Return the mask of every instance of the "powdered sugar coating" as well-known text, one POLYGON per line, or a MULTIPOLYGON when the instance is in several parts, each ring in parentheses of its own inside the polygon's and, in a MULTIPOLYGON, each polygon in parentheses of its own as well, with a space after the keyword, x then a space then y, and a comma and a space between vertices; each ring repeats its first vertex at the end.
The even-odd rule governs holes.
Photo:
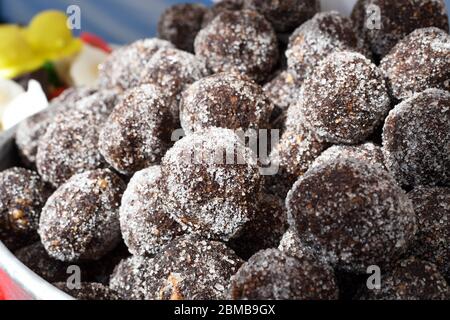
POLYGON ((247 259, 260 250, 270 248, 276 247, 287 228, 287 216, 283 200, 276 196, 262 193, 257 200, 257 208, 253 219, 246 224, 238 237, 232 240, 228 243, 229 247, 235 251, 240 257, 246 260, 247 259))
POLYGON ((50 194, 50 191, 37 173, 31 170, 17 167, 14 167, 0 172, 0 240, 13 250, 14 249, 31 243, 36 241, 38 224, 41 210, 50 194))
POLYGON ((53 120, 56 113, 75 108, 76 103, 80 100, 96 92, 95 88, 85 87, 74 87, 66 90, 59 96, 51 101, 49 108, 33 115, 20 123, 16 132, 15 140, 22 158, 28 166, 34 166, 36 161, 36 157, 39 141, 45 133, 48 126, 53 120))
POLYGON ((355 146, 350 146, 340 145, 332 146, 326 150, 318 157, 314 161, 313 165, 321 165, 326 163, 337 159, 348 158, 353 158, 361 161, 365 161, 370 164, 380 166, 384 168, 384 161, 383 152, 381 147, 377 146, 370 142, 368 142, 363 144, 355 146))
POLYGON ((48 200, 42 211, 39 224, 39 233, 42 242, 49 255, 62 261, 97 260, 113 249, 120 242, 119 208, 121 196, 125 189, 125 184, 118 176, 108 169, 98 169, 75 175, 59 188, 48 200))
POLYGON ((119 300, 119 295, 108 287, 100 283, 90 282, 83 282, 80 284, 80 288, 73 288, 69 289, 66 282, 58 282, 53 284, 55 286, 73 297, 78 300, 119 300))
POLYGON ((386 167, 391 171, 398 182, 405 186, 450 184, 450 92, 436 89, 430 89, 417 94, 397 105, 390 113, 386 120, 383 131, 383 150, 386 167))
POLYGON ((244 74, 257 81, 261 82, 268 77, 278 62, 279 55, 276 35, 269 22, 265 20, 263 16, 253 11, 245 10, 240 11, 225 11, 220 14, 203 29, 198 34, 194 44, 196 55, 206 60, 207 65, 214 73, 223 72, 235 72, 244 74))
POLYGON ((189 85, 202 78, 209 75, 203 60, 187 52, 171 48, 164 48, 157 51, 148 62, 147 67, 141 72, 140 83, 148 83, 160 86, 166 95, 168 100, 173 100, 171 104, 171 110, 175 120, 179 120, 179 103, 182 91, 186 89, 189 85))
POLYGON ((296 78, 292 72, 285 70, 269 82, 265 84, 263 88, 266 94, 273 103, 277 107, 283 111, 286 111, 291 104, 295 102, 295 98, 300 90, 301 85, 301 81, 296 78))
POLYGON ((105 162, 98 149, 98 138, 101 127, 109 115, 115 104, 117 96, 115 91, 107 91, 97 93, 81 100, 76 104, 76 108, 56 114, 53 120, 48 126, 46 132, 39 142, 36 158, 36 164, 38 171, 44 180, 49 182, 56 187, 68 180, 72 175, 89 170, 100 168, 106 166, 105 162))
POLYGON ((128 247, 130 252, 136 255, 154 254, 158 252, 175 237, 183 233, 181 226, 172 219, 164 210, 161 203, 164 196, 161 192, 160 188, 161 180, 161 170, 159 166, 154 166, 138 172, 132 177, 123 195, 120 210, 120 223, 123 238, 128 247))
POLYGON ((430 88, 436 88, 450 91, 450 61, 449 57, 450 51, 450 35, 446 32, 436 28, 424 28, 416 30, 401 40, 381 62, 380 67, 388 81, 392 95, 398 99, 405 99, 410 97, 414 94, 430 88))
POLYGON ((210 128, 203 131, 189 135, 179 141, 166 153, 161 165, 164 197, 163 202, 164 209, 177 221, 193 232, 216 239, 227 240, 236 235, 251 218, 254 210, 254 196, 260 192, 261 185, 261 178, 255 158, 250 149, 245 147, 238 136, 232 130, 219 128, 210 128))
POLYGON ((231 129, 258 129, 267 128, 273 108, 273 106, 269 100, 265 95, 261 87, 246 77, 239 74, 231 73, 219 73, 200 80, 191 85, 183 94, 180 104, 180 114, 181 124, 186 133, 190 133, 210 127, 221 127, 231 129))
POLYGON ((158 26, 158 33, 161 38, 169 41, 174 44, 178 48, 189 52, 193 52, 193 45, 195 38, 203 23, 203 18, 207 11, 207 8, 201 4, 191 3, 185 3, 181 4, 176 4, 166 9, 159 19, 158 26))
POLYGON ((410 253, 420 258, 433 263, 437 266, 440 272, 448 279, 450 279, 450 235, 449 231, 450 219, 450 188, 438 187, 429 188, 425 187, 418 187, 408 194, 409 198, 412 200, 417 218, 418 230, 414 243, 410 246, 410 253))
POLYGON ((303 115, 306 126, 328 142, 333 143, 355 144, 366 139, 382 121, 390 108, 390 98, 383 78, 377 67, 360 54, 352 52, 338 52, 330 55, 318 65, 313 76, 305 80, 298 103, 292 106, 292 112, 297 112, 303 115))
POLYGON ((192 235, 185 235, 175 239, 161 252, 153 258, 133 257, 122 262, 115 271, 111 279, 111 288, 117 288, 124 293, 125 297, 137 299, 180 300, 213 300, 226 298, 226 291, 231 277, 243 262, 229 249, 223 243, 204 240, 192 235))
POLYGON ((165 248, 165 250, 156 256, 151 266, 150 277, 154 280, 149 284, 147 299, 176 300, 210 300, 225 299, 226 295, 226 291, 231 277, 238 269, 243 262, 233 251, 226 247, 223 243, 212 241, 203 240, 194 236, 187 235, 177 238, 165 248))
POLYGON ((366 162, 362 162, 351 158, 334 160, 322 165, 314 166, 294 184, 286 199, 289 223, 298 233, 304 243, 312 248, 316 253, 338 269, 355 272, 365 272, 367 267, 371 265, 384 265, 403 252, 413 238, 416 228, 416 220, 412 204, 404 192, 387 172, 378 166, 372 166, 366 162))
POLYGON ((450 296, 450 288, 443 277, 438 271, 434 264, 414 258, 410 258, 401 261, 397 264, 396 268, 384 276, 381 285, 381 289, 377 290, 370 290, 364 289, 360 297, 361 300, 448 300, 450 296))
POLYGON ((113 88, 117 87, 123 89, 128 89, 141 84, 140 73, 146 68, 151 57, 161 48, 172 48, 173 46, 170 42, 155 38, 139 40, 133 43, 115 50, 110 55, 104 63, 100 65, 98 82, 100 87, 113 88))
POLYGON ((320 9, 320 1, 316 0, 244 0, 244 6, 246 9, 258 11, 260 13, 271 23, 277 32, 288 32, 293 30, 307 20, 313 17, 320 9))
POLYGON ((442 29, 448 32, 449 28, 448 21, 448 17, 444 0, 398 0, 394 1, 388 0, 359 0, 355 6, 352 13, 352 19, 355 25, 355 29, 359 35, 369 46, 375 54, 382 57, 389 53, 392 48, 407 35, 417 29, 434 26, 442 29), (375 8, 379 10, 380 16, 378 17, 375 8), (379 17, 380 25, 376 25, 379 17), (371 25, 371 21, 376 22, 371 25))
POLYGON ((120 295, 121 299, 130 300, 144 300, 147 295, 148 289, 147 291, 148 283, 154 280, 151 276, 150 272, 153 259, 145 256, 131 256, 121 261, 116 267, 110 277, 109 287, 116 291, 120 295))
POLYGON ((311 257, 313 254, 313 250, 304 244, 301 240, 294 228, 290 227, 284 234, 281 239, 279 243, 278 250, 279 250, 289 256, 295 257, 296 258, 301 259, 305 257, 311 257))
POLYGON ((114 109, 106 121, 102 126, 99 137, 99 148, 100 152, 108 163, 115 169, 120 172, 128 175, 154 164, 158 164, 169 146, 174 123, 170 109, 170 104, 160 88, 148 84, 130 89, 122 96, 122 100, 114 109))
POLYGON ((358 47, 358 41, 350 19, 341 15, 335 11, 319 13, 296 29, 294 33, 290 36, 288 49, 286 54, 289 70, 294 73, 298 79, 303 80, 313 75, 313 71, 320 62, 330 54, 337 51, 356 51, 358 47))
POLYGON ((299 259, 291 257, 276 249, 268 249, 259 252, 253 256, 244 264, 232 278, 231 283, 230 294, 232 299, 251 300, 264 300, 268 299, 275 300, 323 300, 337 299, 338 292, 334 277, 333 270, 329 267, 310 257, 303 257, 299 259))

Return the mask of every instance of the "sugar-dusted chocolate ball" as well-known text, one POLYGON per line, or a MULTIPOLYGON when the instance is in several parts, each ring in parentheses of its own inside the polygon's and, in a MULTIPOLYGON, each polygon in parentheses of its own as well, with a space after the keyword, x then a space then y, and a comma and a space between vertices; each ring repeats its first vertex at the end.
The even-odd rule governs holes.
POLYGON ((235 300, 308 300, 324 300, 337 299, 338 293, 332 268, 311 257, 293 258, 276 249, 267 249, 257 253, 241 266, 237 273, 232 277, 230 291, 231 298, 235 300))
POLYGON ((369 46, 375 54, 382 57, 389 53, 392 48, 407 35, 417 29, 428 27, 438 27, 448 32, 449 28, 448 19, 444 0, 399 0, 395 1, 387 0, 359 0, 355 6, 351 16, 355 25, 355 29, 359 35, 369 46))
POLYGON ((126 299, 185 300, 214 300, 226 298, 226 291, 231 277, 238 269, 243 261, 230 249, 226 247, 223 243, 205 240, 192 235, 185 235, 175 239, 161 252, 152 258, 134 256, 121 262, 116 269, 111 278, 110 286, 121 294, 126 299))
POLYGON ((123 238, 131 253, 137 255, 154 254, 160 251, 174 238, 183 233, 182 227, 170 217, 170 215, 162 208, 162 201, 165 195, 161 190, 161 170, 159 166, 154 166, 135 173, 131 179, 123 195, 120 208, 120 223, 123 238))
POLYGON ((409 98, 414 94, 430 88, 435 88, 450 91, 450 61, 449 57, 450 35, 445 31, 435 28, 424 28, 416 30, 401 40, 381 62, 380 68, 384 75, 387 79, 392 95, 396 98, 400 100, 409 98))
POLYGON ((430 89, 415 95, 396 106, 389 114, 385 122, 383 133, 383 150, 386 167, 391 171, 398 182, 405 186, 430 185, 450 185, 450 92, 436 89, 430 89))
POLYGON ((128 300, 144 300, 148 295, 148 287, 150 282, 154 281, 151 274, 151 267, 153 263, 153 258, 149 258, 148 256, 131 256, 120 261, 110 276, 109 287, 118 293, 121 299, 128 300))
POLYGON ((36 157, 39 141, 45 133, 47 128, 57 113, 74 108, 78 101, 95 93, 96 89, 89 87, 74 87, 66 90, 59 96, 53 99, 50 104, 49 108, 35 114, 22 121, 18 126, 15 138, 16 144, 19 150, 20 155, 23 161, 29 166, 34 167, 36 162, 36 157))
POLYGON ((22 246, 32 243, 38 239, 37 231, 41 210, 51 193, 50 189, 36 172, 22 168, 14 167, 0 172, 0 239, 8 247, 13 250, 22 246))
POLYGON ((312 17, 320 10, 320 1, 316 0, 244 0, 244 8, 257 11, 263 15, 273 26, 277 32, 288 32, 293 30, 312 17))
POLYGON ((359 297, 362 300, 448 300, 450 297, 450 288, 442 275, 438 271, 434 264, 412 257, 401 261, 389 272, 382 277, 381 288, 379 289, 368 290, 367 288, 363 289, 359 297))
POLYGON ((171 144, 171 136, 175 127, 167 98, 162 91, 162 89, 153 85, 146 84, 128 90, 122 97, 121 101, 114 109, 108 118, 101 127, 98 144, 100 152, 106 161, 114 168, 118 171, 124 174, 130 175, 135 172, 155 164, 159 164, 162 157, 171 144))
POLYGON ((288 194, 286 201, 289 223, 297 232, 306 245, 311 247, 316 253, 338 269, 354 272, 365 272, 367 267, 371 265, 384 265, 390 262, 404 252, 412 240, 416 230, 416 220, 412 203, 388 172, 378 166, 373 166, 368 163, 351 158, 330 161, 322 165, 314 166, 298 179, 288 194))
POLYGON ((302 87, 301 97, 292 107, 296 112, 302 114, 307 127, 328 142, 335 143, 355 144, 363 141, 371 135, 387 114, 390 108, 390 99, 386 85, 381 73, 375 64, 360 54, 353 52, 337 52, 330 55, 320 63, 312 77, 306 79, 302 87))
POLYGON ((45 181, 50 182, 53 186, 57 187, 69 179, 72 175, 89 170, 105 167, 106 163, 99 151, 98 146, 99 133, 103 124, 106 120, 113 108, 117 100, 117 96, 115 91, 106 91, 88 97, 81 100, 76 104, 76 108, 71 109, 57 114, 49 125, 45 133, 39 141, 38 149, 36 157, 36 162, 37 170, 45 181))
POLYGON ((176 49, 170 48, 165 48, 156 52, 148 62, 147 67, 142 71, 140 83, 145 84, 147 83, 160 86, 167 97, 167 101, 171 101, 171 111, 175 120, 179 120, 179 101, 181 98, 181 94, 189 85, 202 78, 209 75, 203 60, 190 53, 176 49))
POLYGON ((200 4, 190 3, 185 3, 183 4, 176 4, 166 9, 159 19, 158 26, 158 33, 160 38, 167 40, 174 44, 178 48, 189 52, 193 52, 193 45, 196 35, 202 27, 203 22, 203 18, 208 9, 204 6, 200 4))
POLYGON ((120 240, 119 208, 122 194, 125 189, 125 183, 114 173, 108 169, 99 169, 75 175, 59 188, 48 200, 42 211, 39 224, 39 233, 42 242, 49 255, 61 261, 97 260, 116 247, 120 240))
POLYGON ((106 286, 100 283, 90 282, 82 282, 79 287, 71 288, 68 287, 67 283, 63 282, 57 282, 53 284, 59 289, 65 292, 69 295, 78 300, 119 300, 120 298, 118 294, 113 290, 106 286))
POLYGON ((296 78, 292 72, 285 70, 280 73, 269 82, 265 84, 263 88, 266 94, 276 107, 278 107, 282 112, 286 111, 291 104, 294 103, 296 96, 300 90, 301 85, 301 81, 296 78))
POLYGON ((417 219, 418 229, 414 242, 410 247, 411 254, 430 262, 434 263, 442 274, 448 279, 450 279, 450 235, 449 231, 450 219, 450 188, 446 187, 417 187, 408 194, 413 203, 417 219))
POLYGON ((147 299, 170 300, 214 300, 226 298, 226 291, 231 277, 238 269, 243 261, 230 249, 220 242, 204 240, 195 236, 187 235, 186 236, 178 237, 167 246, 164 251, 155 256, 149 272, 152 280, 149 284, 147 299))
POLYGON ((236 72, 244 74, 259 82, 264 81, 271 73, 278 62, 279 57, 277 39, 274 30, 268 21, 262 16, 256 12, 247 10, 240 11, 225 11, 220 14, 203 29, 198 34, 194 44, 196 55, 206 60, 207 65, 214 73, 221 72, 236 72))
POLYGON ((252 219, 255 203, 254 198, 261 190, 261 178, 257 162, 251 150, 244 145, 238 135, 230 129, 210 128, 188 136, 180 140, 166 153, 161 164, 163 192, 165 195, 163 199, 163 207, 176 221, 185 226, 192 232, 216 239, 228 240, 239 233, 247 222, 252 219))
POLYGON ((268 127, 271 114, 273 109, 273 105, 264 93, 262 87, 246 77, 236 73, 219 73, 200 80, 191 85, 183 94, 180 106, 180 112, 181 124, 186 133, 192 133, 210 127, 219 127, 231 129, 241 129, 245 131, 248 129, 262 129, 268 127))
POLYGON ((321 165, 329 161, 332 161, 336 159, 352 158, 369 163, 369 164, 374 165, 380 166, 384 168, 384 160, 382 148, 370 142, 355 146, 337 145, 333 146, 324 151, 320 156, 315 159, 313 165, 321 165))
POLYGON ((152 56, 161 48, 173 48, 174 46, 168 41, 155 38, 151 38, 149 39, 142 39, 120 48, 113 51, 104 63, 100 65, 98 82, 101 87, 112 88, 117 87, 123 89, 128 89, 141 84, 141 74, 146 67, 152 56))
POLYGON ((357 37, 354 31, 352 23, 350 19, 341 15, 335 11, 317 13, 313 18, 307 21, 296 29, 294 33, 290 36, 288 48, 286 52, 287 62, 289 70, 295 73, 296 77, 301 80, 305 79, 313 75, 314 70, 320 62, 330 54, 337 51, 357 51, 359 46, 357 37))

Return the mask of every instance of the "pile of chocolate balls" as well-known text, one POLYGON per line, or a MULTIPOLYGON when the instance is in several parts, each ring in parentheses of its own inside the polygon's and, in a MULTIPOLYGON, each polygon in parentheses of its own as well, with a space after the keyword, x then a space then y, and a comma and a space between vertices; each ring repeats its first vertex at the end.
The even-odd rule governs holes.
POLYGON ((79 299, 450 299, 450 41, 447 11, 443 0, 358 0, 350 18, 335 12, 321 12, 318 0, 224 0, 209 8, 196 4, 174 5, 162 15, 159 25, 159 38, 143 39, 115 50, 101 67, 97 86, 70 88, 51 102, 50 108, 25 120, 17 128, 16 141, 22 164, 0 173, 0 238, 32 271, 79 299), (237 133, 266 131, 280 137, 278 144, 268 143, 270 164, 278 169, 274 174, 266 175, 258 151, 249 147, 249 137, 237 133), (67 286, 67 267, 73 265, 80 267, 82 281, 76 289, 67 286), (382 273, 380 286, 367 286, 368 272, 375 267, 382 273))

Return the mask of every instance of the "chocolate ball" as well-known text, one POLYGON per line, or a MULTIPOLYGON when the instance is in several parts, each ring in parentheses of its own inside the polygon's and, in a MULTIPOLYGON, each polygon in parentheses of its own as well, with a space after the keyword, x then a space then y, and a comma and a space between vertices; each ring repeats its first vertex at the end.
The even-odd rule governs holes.
POLYGON ((162 202, 164 195, 161 191, 161 170, 159 166, 154 166, 138 172, 132 177, 123 195, 120 210, 120 223, 123 238, 131 253, 137 255, 154 254, 158 252, 175 237, 183 233, 181 226, 171 218, 167 212, 165 212, 162 206, 162 202))
POLYGON ((210 127, 219 127, 231 129, 241 129, 245 131, 248 129, 262 129, 268 127, 273 106, 262 90, 260 86, 244 76, 232 73, 219 73, 200 80, 191 85, 184 93, 180 105, 180 112, 181 124, 185 132, 189 134, 210 127))
POLYGON ((75 174, 94 169, 105 167, 106 164, 98 148, 98 143, 99 133, 103 124, 112 110, 117 100, 117 96, 115 91, 105 91, 88 97, 81 100, 77 103, 76 108, 59 113, 55 117, 48 127, 44 135, 39 141, 38 149, 36 157, 36 162, 37 170, 44 180, 57 187, 62 184, 75 174))
POLYGON ((384 75, 387 79, 392 95, 396 98, 400 100, 409 98, 414 94, 430 88, 435 88, 450 91, 450 59, 448 58, 450 42, 450 35, 446 32, 436 28, 425 28, 416 30, 401 40, 381 62, 380 68, 384 75))
POLYGON ((440 187, 425 187, 421 186, 416 188, 407 195, 413 203, 417 219, 418 229, 414 242, 410 247, 410 253, 424 260, 434 263, 442 274, 448 279, 450 279, 450 235, 448 230, 450 215, 450 188, 440 187))
POLYGON ((122 100, 114 109, 108 118, 102 126, 99 136, 99 148, 100 152, 106 161, 115 169, 123 174, 130 175, 135 172, 155 164, 159 164, 163 156, 171 143, 171 135, 175 126, 167 99, 160 88, 149 84, 130 89, 122 96, 122 100))
POLYGON ((125 184, 118 176, 108 169, 99 169, 75 175, 59 188, 48 200, 42 211, 39 224, 39 233, 42 243, 51 257, 64 261, 97 260, 116 247, 120 240, 119 207, 122 194, 125 189, 125 184))
POLYGON ((12 250, 34 242, 38 239, 37 230, 40 216, 42 208, 50 195, 51 191, 41 178, 36 172, 22 168, 14 167, 0 172, 0 240, 12 250))
POLYGON ((173 48, 173 45, 167 41, 155 38, 139 40, 128 45, 117 49, 113 51, 104 63, 100 65, 98 81, 99 85, 104 88, 112 88, 129 89, 141 84, 141 74, 146 68, 148 63, 153 55, 161 48, 173 48))
POLYGON ((214 73, 223 72, 238 72, 246 75, 258 82, 264 81, 271 73, 278 61, 279 54, 276 35, 270 23, 262 16, 256 12, 247 10, 241 11, 225 11, 218 15, 215 19, 199 32, 195 41, 195 52, 198 57, 205 59, 207 65, 214 73))
POLYGON ((273 26, 277 32, 287 32, 291 31, 315 15, 320 9, 320 1, 316 0, 259 0, 244 0, 244 8, 257 11, 263 15, 273 26))
POLYGON ((292 105, 292 111, 303 115, 307 127, 328 142, 333 143, 355 144, 363 141, 371 135, 387 114, 390 108, 390 99, 385 82, 378 68, 362 55, 354 52, 338 52, 330 55, 320 63, 312 77, 306 79, 302 87, 301 94, 297 104, 292 105))
POLYGON ((277 249, 268 249, 259 252, 246 261, 232 278, 230 292, 231 298, 235 300, 321 300, 337 299, 338 293, 332 268, 316 260, 309 257, 304 257, 300 259, 288 256, 277 249))
POLYGON ((405 194, 388 172, 378 166, 373 166, 368 163, 350 158, 330 161, 322 165, 314 166, 298 179, 287 196, 286 203, 290 225, 296 230, 304 243, 312 248, 317 255, 323 257, 328 262, 338 269, 346 271, 364 273, 369 265, 384 265, 390 262, 404 252, 412 240, 416 229, 416 220, 412 204, 405 194))
POLYGON ((203 17, 207 11, 206 7, 200 4, 187 3, 185 4, 176 4, 166 9, 159 19, 158 26, 158 33, 161 39, 167 40, 174 44, 178 48, 189 52, 193 52, 193 46, 196 35, 202 27, 203 17))
POLYGON ((252 219, 254 208, 254 198, 261 190, 261 178, 257 163, 251 150, 242 143, 238 135, 229 129, 211 128, 188 136, 177 142, 165 155, 161 166, 163 191, 165 195, 163 199, 163 207, 178 222, 193 232, 209 237, 226 241, 238 234, 245 224, 252 219))
POLYGON ((359 0, 355 6, 351 16, 358 34, 369 46, 375 54, 382 57, 389 53, 392 48, 407 35, 417 29, 428 27, 438 27, 448 32, 449 28, 448 21, 448 16, 446 12, 445 3, 443 0, 422 0, 418 1, 400 0, 395 1, 385 0, 359 0))
POLYGON ((430 89, 415 95, 396 106, 389 114, 385 122, 383 133, 383 150, 386 167, 391 171, 398 182, 405 186, 430 185, 445 185, 450 183, 450 92, 436 89, 430 89))
POLYGON ((438 271, 434 264, 414 258, 410 258, 405 260, 400 261, 394 269, 382 277, 381 288, 371 290, 365 289, 359 298, 362 300, 448 300, 450 296, 450 289, 444 278, 438 271))
POLYGON ((290 36, 288 48, 286 53, 288 68, 301 81, 313 75, 313 72, 320 62, 330 54, 337 51, 363 51, 359 46, 358 40, 353 28, 353 25, 350 19, 341 15, 335 11, 317 13, 313 18, 307 21, 296 29, 294 33, 290 36))

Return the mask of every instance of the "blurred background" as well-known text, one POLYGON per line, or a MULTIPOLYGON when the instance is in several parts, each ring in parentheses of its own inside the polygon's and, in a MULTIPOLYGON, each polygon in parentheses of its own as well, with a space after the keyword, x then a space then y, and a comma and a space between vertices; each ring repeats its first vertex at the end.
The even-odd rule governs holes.
MULTIPOLYGON (((88 31, 99 35, 109 42, 119 44, 127 43, 137 39, 155 35, 158 18, 165 8, 175 3, 200 2, 207 5, 213 2, 210 0, 121 0, 5 0, 0 0, 0 20, 4 22, 26 24, 37 13, 46 9, 57 9, 65 11, 68 6, 73 4, 77 5, 81 8, 82 26, 82 31, 88 31)), ((324 0, 322 5, 324 10, 331 8, 338 8, 344 11, 350 10, 355 0, 324 0)), ((450 6, 450 0, 446 0, 448 9, 450 6)))

